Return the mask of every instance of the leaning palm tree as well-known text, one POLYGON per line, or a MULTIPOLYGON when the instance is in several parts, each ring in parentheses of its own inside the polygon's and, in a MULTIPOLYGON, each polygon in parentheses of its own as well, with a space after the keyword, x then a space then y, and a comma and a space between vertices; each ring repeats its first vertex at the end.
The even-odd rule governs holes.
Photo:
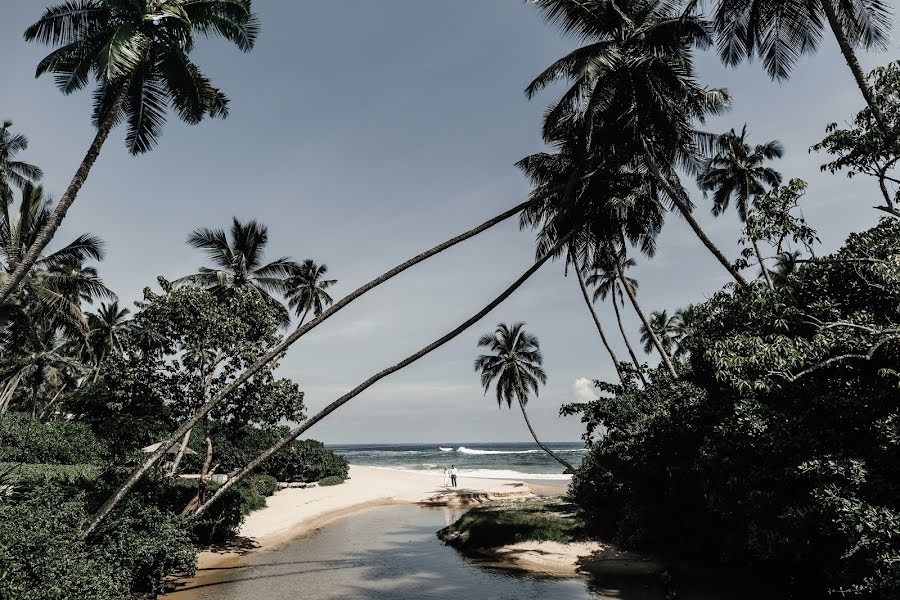
POLYGON ((122 120, 128 125, 125 140, 128 151, 136 155, 152 150, 160 137, 169 106, 186 123, 195 124, 207 117, 226 117, 228 100, 190 59, 197 35, 223 37, 245 52, 253 48, 259 25, 251 10, 251 0, 70 0, 47 8, 39 20, 25 31, 25 39, 57 47, 38 64, 36 76, 51 72, 61 93, 70 94, 86 87, 92 78, 96 81, 93 121, 98 131, 52 214, 11 277, 0 286, 0 303, 19 285, 56 232, 88 176, 112 128, 122 120))
POLYGON ((760 56, 770 76, 779 80, 786 79, 800 57, 817 51, 826 25, 831 30, 862 94, 881 127, 888 132, 893 131, 877 104, 855 53, 856 48, 883 50, 888 48, 890 30, 892 25, 891 2, 886 0, 716 0, 715 25, 719 34, 718 47, 721 58, 726 64, 733 65, 760 56))
POLYGON ((300 266, 290 258, 282 257, 264 265, 264 253, 269 241, 267 227, 253 220, 242 224, 237 218, 233 218, 232 228, 227 236, 223 229, 198 228, 188 237, 188 244, 205 252, 212 266, 201 266, 197 273, 182 278, 177 282, 189 282, 199 284, 217 292, 232 288, 249 287, 255 290, 280 313, 282 323, 290 323, 290 315, 284 306, 272 293, 284 293, 286 279, 299 270, 300 266))
POLYGON ((693 71, 693 51, 711 46, 712 40, 706 21, 689 11, 677 12, 676 4, 668 0, 635 0, 616 2, 609 0, 534 0, 546 19, 586 44, 553 63, 527 87, 526 93, 530 98, 549 85, 562 81, 569 85, 560 100, 546 112, 544 132, 554 130, 571 111, 581 111, 599 139, 607 140, 603 153, 633 163, 636 170, 650 172, 672 204, 678 210, 700 240, 740 285, 748 283, 721 250, 708 236, 692 213, 692 204, 676 173, 676 167, 695 169, 710 140, 708 136, 697 131, 695 125, 729 107, 729 97, 724 90, 703 88, 695 79, 693 71))
POLYGON ((480 372, 481 382, 486 394, 490 388, 491 384, 495 384, 498 408, 505 402, 510 409, 514 399, 518 403, 530 433, 539 447, 570 472, 574 472, 575 468, 551 450, 539 440, 531 424, 525 407, 532 392, 536 397, 539 393, 539 384, 546 384, 547 376, 542 367, 543 359, 537 338, 524 330, 525 323, 518 322, 510 325, 501 322, 493 333, 483 335, 478 341, 478 347, 487 348, 490 353, 481 355, 475 360, 474 366, 475 372, 480 372))
POLYGON ((319 316, 325 308, 333 304, 333 300, 326 290, 336 284, 337 280, 325 278, 329 268, 325 264, 317 265, 312 259, 307 259, 285 279, 284 286, 290 307, 294 309, 300 318, 298 326, 302 325, 311 309, 314 316, 319 316))
MULTIPOLYGON (((705 192, 712 191, 714 201, 712 211, 715 216, 721 215, 728 207, 733 197, 736 201, 738 214, 741 222, 746 222, 749 214, 752 209, 751 202, 753 198, 766 192, 766 187, 773 188, 781 184, 782 177, 777 171, 764 165, 764 161, 782 158, 784 151, 783 146, 776 140, 751 147, 747 141, 747 128, 745 124, 739 134, 733 129, 719 137, 717 153, 706 162, 704 169, 698 177, 698 186, 705 192)), ((769 287, 774 287, 765 265, 757 238, 750 238, 763 275, 769 287)))
POLYGON ((671 356, 676 347, 677 337, 677 316, 669 317, 667 310, 661 311, 653 311, 650 316, 649 321, 649 328, 646 324, 641 326, 641 341, 645 352, 649 354, 654 348, 653 335, 658 339, 660 344, 667 354, 671 356))
POLYGON ((13 201, 13 187, 21 188, 27 183, 36 183, 42 176, 42 170, 34 165, 14 159, 17 154, 27 149, 28 141, 24 135, 11 133, 10 129, 13 125, 12 121, 4 120, 0 126, 0 205, 5 206, 13 201))
MULTIPOLYGON (((647 383, 640 366, 641 364, 632 346, 623 324, 619 304, 624 307, 624 298, 625 294, 623 285, 627 285, 633 290, 637 290, 639 284, 637 280, 626 276, 624 284, 620 281, 616 268, 609 268, 596 264, 587 279, 587 285, 594 288, 593 302, 599 300, 604 301, 609 297, 613 305, 619 330, 631 358, 643 383, 647 383)), ((628 258, 621 264, 623 271, 636 265, 634 259, 628 258)))

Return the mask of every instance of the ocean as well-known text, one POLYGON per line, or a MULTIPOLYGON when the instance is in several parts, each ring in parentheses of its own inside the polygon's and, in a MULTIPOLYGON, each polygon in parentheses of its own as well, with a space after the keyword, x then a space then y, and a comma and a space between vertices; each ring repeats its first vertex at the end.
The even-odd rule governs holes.
MULTIPOLYGON (((427 471, 441 473, 444 466, 456 465, 460 475, 481 478, 514 479, 569 480, 571 476, 563 474, 563 467, 533 443, 445 443, 426 444, 328 445, 330 449, 345 457, 351 464, 396 470, 427 471)), ((581 442, 567 443, 554 442, 545 444, 569 463, 578 466, 586 451, 581 442)))

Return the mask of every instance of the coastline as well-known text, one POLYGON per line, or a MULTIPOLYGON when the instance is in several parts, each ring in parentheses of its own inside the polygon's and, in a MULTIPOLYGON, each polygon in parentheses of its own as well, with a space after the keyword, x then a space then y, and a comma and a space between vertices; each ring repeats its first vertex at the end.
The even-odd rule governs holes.
POLYGON ((222 573, 240 566, 241 558, 248 553, 273 551, 300 537, 315 531, 343 517, 376 507, 400 504, 419 504, 425 506, 468 506, 491 500, 527 498, 534 497, 536 491, 541 494, 564 493, 566 482, 547 481, 542 483, 495 479, 461 478, 457 488, 444 488, 441 475, 425 472, 394 470, 351 465, 349 479, 341 485, 301 489, 291 488, 280 490, 267 499, 267 506, 247 516, 239 532, 243 542, 237 549, 205 550, 199 552, 197 574, 193 578, 181 581, 176 590, 159 598, 187 599, 192 588, 204 586, 222 577, 222 573))

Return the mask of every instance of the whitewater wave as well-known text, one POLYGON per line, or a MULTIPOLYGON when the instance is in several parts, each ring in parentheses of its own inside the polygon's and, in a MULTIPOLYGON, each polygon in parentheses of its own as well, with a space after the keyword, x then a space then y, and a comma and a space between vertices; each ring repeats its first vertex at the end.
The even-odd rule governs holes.
MULTIPOLYGON (((569 474, 547 473, 530 473, 511 470, 473 469, 459 469, 460 484, 464 486, 463 481, 465 477, 482 479, 537 480, 568 481, 573 477, 569 474)), ((371 465, 359 465, 376 469, 388 471, 412 472, 425 473, 436 476, 442 475, 442 470, 430 469, 419 470, 401 466, 394 466, 390 467, 371 465)))
MULTIPOLYGON (((454 450, 461 454, 478 455, 505 455, 536 454, 544 452, 539 449, 517 450, 489 450, 468 448, 463 445, 454 450)), ((558 453, 567 452, 585 452, 585 449, 575 448, 577 449, 559 449, 553 451, 558 453)), ((453 452, 454 448, 438 447, 441 452, 453 452)))
POLYGON ((450 447, 438 447, 439 450, 443 452, 450 452, 454 450, 454 448, 450 447))

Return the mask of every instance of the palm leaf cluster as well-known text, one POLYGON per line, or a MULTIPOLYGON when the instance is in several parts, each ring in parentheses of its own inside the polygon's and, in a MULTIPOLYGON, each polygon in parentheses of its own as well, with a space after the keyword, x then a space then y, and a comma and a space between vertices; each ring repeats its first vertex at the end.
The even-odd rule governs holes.
POLYGON ((289 257, 281 257, 269 262, 265 262, 265 251, 269 244, 268 227, 254 220, 244 223, 234 217, 228 233, 221 229, 199 228, 189 235, 188 244, 204 252, 210 266, 201 266, 197 273, 182 278, 179 282, 196 284, 218 292, 236 288, 246 288, 254 290, 280 317, 283 325, 287 326, 291 319, 290 313, 284 302, 299 316, 302 323, 310 312, 317 316, 334 302, 327 290, 336 284, 336 280, 326 278, 328 267, 308 259, 299 264, 289 257))

